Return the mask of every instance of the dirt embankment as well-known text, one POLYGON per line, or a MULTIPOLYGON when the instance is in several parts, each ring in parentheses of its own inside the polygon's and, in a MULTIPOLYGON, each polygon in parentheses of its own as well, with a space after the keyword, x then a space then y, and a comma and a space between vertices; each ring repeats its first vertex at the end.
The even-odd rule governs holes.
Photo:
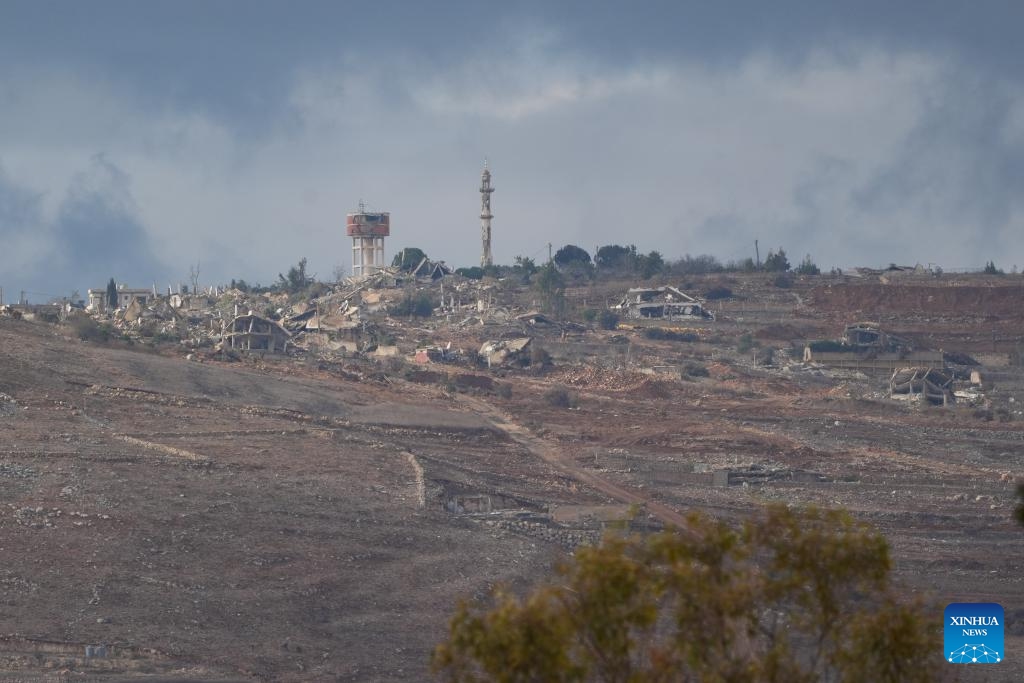
POLYGON ((958 312, 977 316, 1024 317, 1024 289, 1019 285, 966 285, 952 286, 896 283, 868 283, 864 284, 836 284, 815 288, 808 298, 808 303, 815 308, 827 312, 852 314, 861 312, 904 313, 914 315, 950 315, 958 312))

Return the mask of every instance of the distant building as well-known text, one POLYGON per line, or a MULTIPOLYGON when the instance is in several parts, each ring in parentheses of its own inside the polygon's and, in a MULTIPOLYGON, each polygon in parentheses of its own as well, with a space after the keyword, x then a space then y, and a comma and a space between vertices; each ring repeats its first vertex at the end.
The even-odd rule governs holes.
MULTIPOLYGON (((155 289, 149 289, 129 288, 122 284, 117 287, 117 308, 126 308, 134 299, 144 306, 156 298, 155 289)), ((107 288, 88 289, 88 302, 87 309, 93 311, 105 311, 109 308, 107 298, 107 288)))
POLYGON ((277 322, 251 313, 235 317, 226 329, 223 335, 227 348, 249 351, 266 351, 272 353, 285 353, 291 338, 291 334, 277 322))
POLYGON ((713 320, 715 315, 706 309, 700 301, 671 286, 663 286, 655 288, 630 288, 620 303, 612 308, 628 319, 649 319, 684 320, 691 319, 713 320))

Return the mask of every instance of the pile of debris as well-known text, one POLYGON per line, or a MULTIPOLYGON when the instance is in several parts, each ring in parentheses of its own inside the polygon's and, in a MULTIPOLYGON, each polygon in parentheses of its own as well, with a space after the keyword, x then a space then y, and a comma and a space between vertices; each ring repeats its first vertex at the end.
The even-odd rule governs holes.
POLYGON ((652 381, 650 376, 641 372, 619 371, 592 366, 579 366, 567 369, 552 375, 552 380, 573 387, 617 392, 637 390, 652 381))
POLYGON ((528 364, 529 350, 532 340, 529 336, 507 340, 489 340, 482 345, 478 353, 481 359, 485 361, 489 367, 497 367, 503 365, 528 364))

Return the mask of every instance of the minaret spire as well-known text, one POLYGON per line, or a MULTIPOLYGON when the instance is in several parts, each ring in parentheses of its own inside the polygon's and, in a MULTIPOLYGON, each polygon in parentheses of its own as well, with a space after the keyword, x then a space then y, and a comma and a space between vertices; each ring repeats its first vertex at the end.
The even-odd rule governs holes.
POLYGON ((493 265, 491 246, 491 220, 494 216, 491 212, 490 196, 494 189, 491 185, 491 175, 488 166, 488 162, 485 157, 480 190, 481 196, 481 214, 482 244, 481 267, 485 268, 493 265))

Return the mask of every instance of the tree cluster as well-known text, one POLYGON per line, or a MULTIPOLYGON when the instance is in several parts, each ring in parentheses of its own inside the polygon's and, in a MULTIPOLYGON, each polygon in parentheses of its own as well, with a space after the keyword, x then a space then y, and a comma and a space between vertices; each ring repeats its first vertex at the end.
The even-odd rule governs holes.
POLYGON ((636 246, 607 245, 599 248, 595 253, 594 262, 598 272, 606 274, 629 275, 638 275, 644 279, 648 279, 664 271, 667 266, 660 252, 652 251, 647 254, 638 253, 636 246))
POLYGON ((687 528, 650 535, 608 535, 600 546, 579 548, 573 560, 560 566, 557 579, 520 598, 501 588, 489 609, 462 602, 451 621, 449 637, 435 650, 433 665, 446 681, 540 681, 688 681, 777 682, 843 681, 906 682, 937 680, 942 663, 940 629, 932 628, 921 605, 905 602, 889 582, 890 560, 885 538, 840 511, 796 511, 778 505, 737 528, 695 514, 687 528))
POLYGON ((289 268, 287 275, 279 274, 276 289, 290 293, 297 293, 305 290, 315 281, 315 277, 307 275, 307 257, 302 257, 296 265, 289 268))

